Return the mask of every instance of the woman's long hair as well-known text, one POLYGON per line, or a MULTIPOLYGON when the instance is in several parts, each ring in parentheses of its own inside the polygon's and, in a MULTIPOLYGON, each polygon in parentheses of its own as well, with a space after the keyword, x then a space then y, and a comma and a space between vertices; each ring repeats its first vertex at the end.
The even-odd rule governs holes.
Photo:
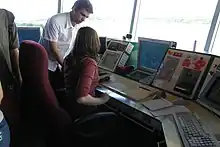
POLYGON ((75 63, 86 57, 89 57, 94 59, 95 60, 97 59, 98 53, 100 49, 100 41, 98 35, 96 31, 90 27, 83 27, 81 28, 80 28, 77 34, 75 41, 74 47, 70 55, 72 59, 73 63, 75 60, 75 63))

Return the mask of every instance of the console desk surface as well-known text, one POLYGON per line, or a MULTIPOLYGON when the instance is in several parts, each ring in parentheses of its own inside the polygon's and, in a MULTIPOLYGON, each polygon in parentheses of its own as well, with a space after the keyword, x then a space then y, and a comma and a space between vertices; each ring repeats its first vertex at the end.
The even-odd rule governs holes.
MULTIPOLYGON (((147 115, 152 116, 152 114, 149 109, 145 108, 141 103, 141 101, 146 101, 152 99, 150 98, 144 99, 140 101, 140 99, 145 97, 146 93, 149 93, 149 90, 154 90, 156 89, 148 86, 145 86, 139 83, 121 76, 112 73, 110 79, 110 81, 102 83, 102 87, 103 86, 111 91, 115 92, 117 96, 113 96, 113 97, 122 102, 136 109, 137 109, 147 115), (133 98, 129 99, 135 95, 138 97, 136 103, 133 98), (140 86, 145 88, 140 90, 140 86)), ((216 135, 219 136, 220 132, 220 118, 215 115, 211 112, 194 101, 190 100, 182 100, 185 101, 184 106, 185 106, 192 112, 197 113, 200 118, 202 122, 206 127, 216 135)), ((172 115, 166 115, 168 116, 163 116, 155 117, 161 122, 166 142, 167 146, 170 147, 183 147, 179 134, 174 121, 172 115)), ((181 99, 177 97, 170 94, 167 94, 167 99, 172 102, 179 99, 181 99)))

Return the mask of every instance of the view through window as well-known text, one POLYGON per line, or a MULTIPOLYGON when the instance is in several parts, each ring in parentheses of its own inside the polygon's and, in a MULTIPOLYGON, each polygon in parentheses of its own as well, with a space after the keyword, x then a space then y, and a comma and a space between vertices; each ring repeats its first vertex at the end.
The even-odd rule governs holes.
MULTIPOLYGON (((153 0, 142 0, 141 2, 140 11, 135 38, 137 41, 137 37, 143 37, 176 41, 178 44, 177 48, 188 50, 192 50, 195 41, 197 41, 196 51, 203 51, 206 41, 208 33, 217 2, 217 0, 153 0)), ((134 2, 134 0, 90 0, 94 8, 94 14, 90 18, 85 21, 83 25, 87 25, 92 27, 98 32, 99 36, 105 36, 120 39, 129 32, 134 2)), ((16 19, 15 20, 18 26, 43 25, 45 24, 48 18, 57 13, 57 9, 58 1, 56 0, 7 0, 0 0, 1 7, 9 10, 14 13, 16 19)), ((71 10, 75 0, 63 0, 63 12, 67 12, 71 10)), ((214 48, 217 48, 216 42, 214 48)))
POLYGON ((188 50, 193 50, 193 46, 195 41, 197 42, 196 51, 202 52, 204 48, 210 27, 213 15, 217 4, 217 0, 142 0, 141 3, 138 23, 137 28, 136 37, 143 37, 159 39, 176 41, 178 43, 177 48, 188 50))
POLYGON ((0 7, 8 10, 12 12, 15 16, 15 22, 16 22, 18 26, 23 26, 40 25, 44 25, 49 17, 56 14, 57 12, 58 1, 56 0, 0 0, 1 7, 0 5, 0 7))
MULTIPOLYGON (((133 9, 134 1, 135 0, 90 0, 93 5, 94 9, 94 13, 90 18, 85 21, 83 25, 87 25, 92 27, 98 32, 99 36, 106 36, 108 37, 122 39, 122 36, 127 35, 125 34, 129 33, 131 18, 133 9)), ((71 0, 64 0, 63 5, 63 11, 66 12, 70 11, 75 1, 71 0)))
POLYGON ((216 25, 217 29, 216 27, 217 31, 216 34, 214 34, 215 39, 214 37, 213 40, 214 41, 212 45, 211 43, 210 49, 210 53, 220 56, 220 27, 219 29, 220 25, 220 20, 218 20, 218 23, 216 25))

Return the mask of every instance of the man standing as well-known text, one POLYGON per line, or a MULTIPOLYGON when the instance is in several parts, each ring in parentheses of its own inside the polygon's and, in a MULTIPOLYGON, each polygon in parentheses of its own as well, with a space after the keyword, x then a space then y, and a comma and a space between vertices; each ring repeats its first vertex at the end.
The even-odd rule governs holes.
POLYGON ((14 79, 18 84, 18 81, 21 85, 21 76, 19 66, 19 51, 18 49, 19 43, 17 31, 17 28, 14 21, 15 18, 13 14, 10 12, 4 9, 0 9, 0 34, 0 76, 2 81, 2 85, 4 93, 6 93, 7 88, 5 87, 11 87, 14 82, 14 79), (11 80, 12 80, 12 83, 7 83, 11 80), (8 78, 5 77, 7 77, 11 78, 9 81, 8 78))
POLYGON ((40 42, 45 48, 47 50, 48 56, 48 69, 49 79, 52 86, 54 90, 60 88, 60 84, 63 84, 63 80, 61 79, 63 76, 60 69, 63 65, 63 61, 64 59, 69 53, 72 50, 76 34, 79 28, 79 24, 83 22, 85 19, 89 17, 89 14, 93 13, 93 7, 89 0, 77 0, 74 4, 72 8, 72 11, 67 13, 61 13, 53 16, 49 19, 48 20, 44 28, 42 36, 40 42))
POLYGON ((12 135, 12 139, 14 142, 14 134, 17 130, 19 126, 19 111, 18 90, 21 83, 21 77, 19 67, 19 53, 18 46, 19 44, 17 30, 14 20, 15 19, 14 15, 10 12, 4 9, 0 9, 0 78, 2 89, 4 96, 1 100, 1 107, 0 107, 4 114, 9 124, 12 135))

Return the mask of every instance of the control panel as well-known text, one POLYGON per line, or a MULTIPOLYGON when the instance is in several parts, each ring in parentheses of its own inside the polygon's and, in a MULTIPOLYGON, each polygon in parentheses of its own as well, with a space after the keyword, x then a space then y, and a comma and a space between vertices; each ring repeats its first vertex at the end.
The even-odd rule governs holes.
POLYGON ((186 51, 175 49, 169 49, 167 53, 153 82, 153 86, 160 88, 178 95, 186 98, 193 99, 195 94, 198 89, 198 86, 201 85, 202 81, 201 81, 208 64, 210 62, 211 56, 211 55, 186 51))

